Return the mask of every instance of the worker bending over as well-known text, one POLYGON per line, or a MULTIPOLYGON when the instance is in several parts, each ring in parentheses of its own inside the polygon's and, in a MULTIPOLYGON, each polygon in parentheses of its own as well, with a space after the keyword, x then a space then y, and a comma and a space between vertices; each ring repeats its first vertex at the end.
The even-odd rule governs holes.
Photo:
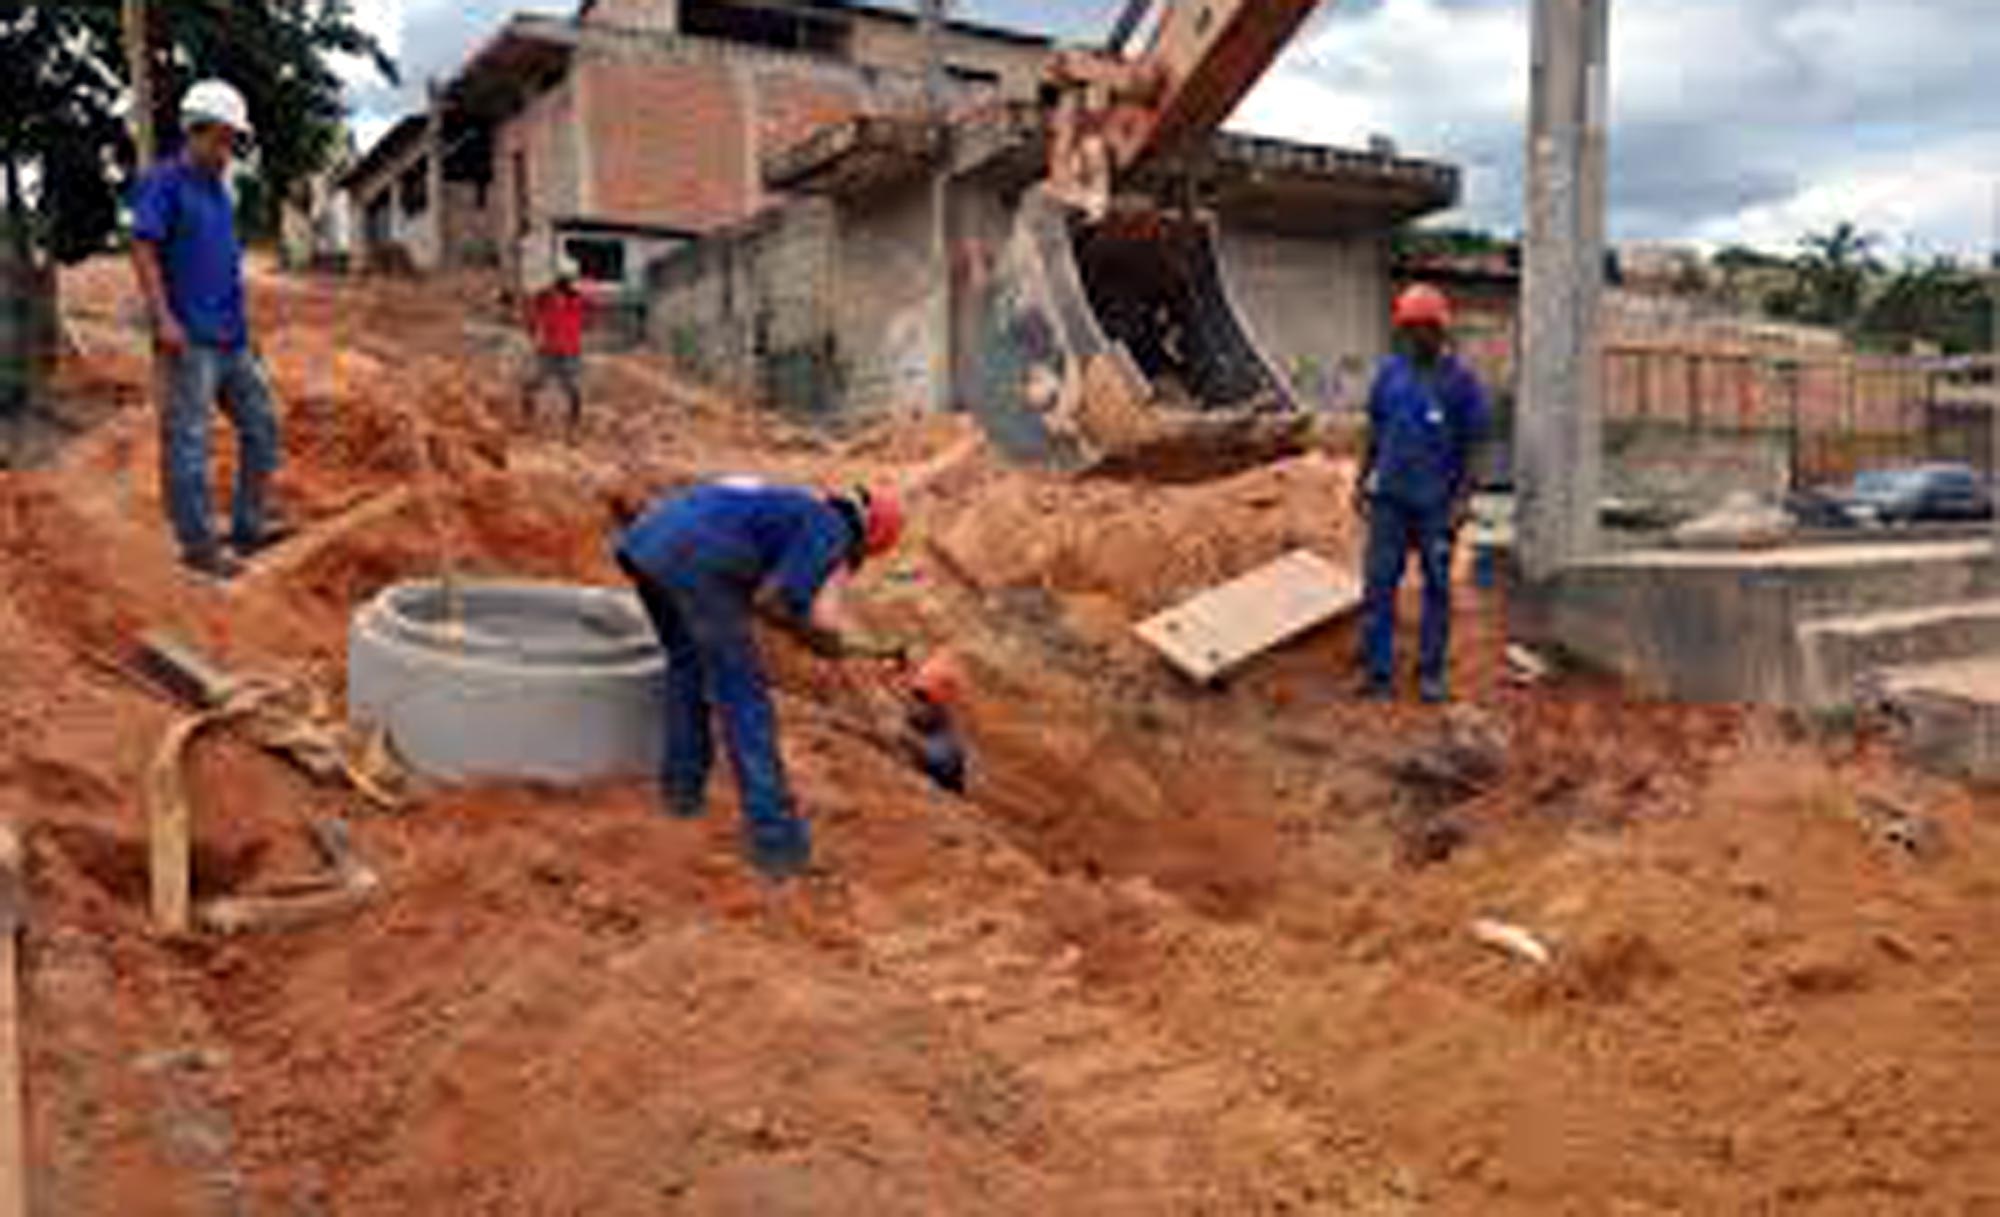
POLYGON ((903 658, 903 646, 862 637, 849 628, 839 600, 840 574, 893 549, 902 531, 902 506, 893 488, 885 486, 830 496, 750 478, 732 478, 705 484, 652 504, 622 531, 617 542, 618 562, 635 584, 668 657, 662 785, 668 813, 685 819, 702 816, 712 759, 711 709, 720 717, 741 794, 747 850, 754 865, 770 878, 781 879, 804 869, 812 858, 809 828, 795 810, 782 767, 774 712, 752 632, 753 615, 762 616, 800 636, 819 653, 837 658, 903 658))
POLYGON ((1419 284, 1407 288, 1394 302, 1393 323, 1403 349, 1383 361, 1370 392, 1366 451, 1356 488, 1356 510, 1368 519, 1364 580, 1363 658, 1366 696, 1384 699, 1394 698, 1396 603, 1409 549, 1417 549, 1423 581, 1419 668, 1421 698, 1432 703, 1447 700, 1453 540, 1467 515, 1472 487, 1471 459, 1489 424, 1485 395, 1475 376, 1446 350, 1451 306, 1435 287, 1419 284))

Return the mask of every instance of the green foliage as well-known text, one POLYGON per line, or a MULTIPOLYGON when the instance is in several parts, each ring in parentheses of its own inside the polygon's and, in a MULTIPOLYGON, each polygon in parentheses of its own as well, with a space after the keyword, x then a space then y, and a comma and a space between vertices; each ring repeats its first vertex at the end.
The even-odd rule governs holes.
POLYGON ((1882 263, 1874 254, 1875 239, 1844 220, 1829 232, 1809 232, 1800 241, 1803 250, 1793 263, 1798 271, 1798 291, 1794 297, 1798 306, 1798 320, 1831 326, 1850 326, 1859 320, 1869 277, 1882 271, 1882 263))
POLYGON ((1986 281, 1951 258, 1938 258, 1926 263, 1908 263, 1893 275, 1871 301, 1862 320, 1861 334, 1875 345, 1899 348, 1917 339, 1936 344, 1949 355, 1987 351, 1991 344, 1992 293, 1986 281))
POLYGON ((1424 228, 1407 227, 1396 230, 1392 238, 1392 252, 1398 257, 1421 256, 1461 256, 1507 252, 1514 247, 1514 242, 1487 232, 1460 228, 1424 228))
MULTIPOLYGON (((377 43, 354 22, 350 0, 153 0, 148 10, 156 127, 163 149, 175 146, 178 98, 191 83, 207 77, 225 78, 245 93, 257 131, 256 188, 247 192, 246 222, 253 233, 274 232, 281 201, 338 153, 345 105, 332 58, 339 53, 364 58, 392 81, 396 70, 377 43)), ((117 107, 127 87, 119 0, 74 0, 39 4, 0 0, 0 115, 0 157, 21 173, 33 168, 40 183, 24 228, 56 258, 71 262, 103 247, 115 227, 116 201, 132 171, 132 150, 117 107)), ((22 214, 30 210, 28 199, 13 203, 22 214)))

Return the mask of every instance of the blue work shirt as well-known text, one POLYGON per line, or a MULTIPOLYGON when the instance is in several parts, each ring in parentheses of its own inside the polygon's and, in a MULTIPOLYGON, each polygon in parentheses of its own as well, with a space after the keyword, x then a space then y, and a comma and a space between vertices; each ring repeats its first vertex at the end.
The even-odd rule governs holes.
POLYGON ((193 344, 234 350, 246 344, 248 338, 241 265, 243 256, 236 232, 233 199, 220 177, 192 164, 184 155, 161 161, 141 178, 132 195, 133 238, 157 244, 169 308, 193 344))
POLYGON ((1393 354, 1380 364, 1369 398, 1369 418, 1376 471, 1375 495, 1392 498, 1415 507, 1442 506, 1464 487, 1473 450, 1484 437, 1490 422, 1484 393, 1475 376, 1452 356, 1445 356, 1427 372, 1407 357, 1393 354))
POLYGON ((655 504, 620 534, 618 552, 648 579, 670 586, 688 577, 720 578, 751 595, 767 583, 774 587, 784 609, 798 617, 806 617, 823 586, 849 556, 853 543, 853 529, 841 512, 808 489, 768 484, 752 478, 734 478, 706 484, 655 504))

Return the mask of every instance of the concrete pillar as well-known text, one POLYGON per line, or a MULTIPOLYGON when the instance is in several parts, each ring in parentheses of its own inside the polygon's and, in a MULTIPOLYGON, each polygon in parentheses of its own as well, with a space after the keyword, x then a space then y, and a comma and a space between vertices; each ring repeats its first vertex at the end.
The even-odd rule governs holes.
MULTIPOLYGON (((2000 181, 1995 182, 1993 195, 1992 240, 1986 277, 1990 303, 1989 322, 1991 333, 1990 352, 1993 368, 1984 399, 1989 429, 1989 489, 2000 476, 2000 181)), ((2000 505, 1996 505, 1993 520, 1996 548, 2000 550, 2000 505)))
POLYGON ((1535 0, 1533 11, 1531 105, 1528 156, 1527 230, 1523 290, 1523 371, 1514 445, 1517 471, 1519 560, 1531 581, 1592 556, 1598 545, 1597 515, 1602 483, 1602 372, 1598 338, 1598 315, 1604 272, 1609 0, 1535 0))

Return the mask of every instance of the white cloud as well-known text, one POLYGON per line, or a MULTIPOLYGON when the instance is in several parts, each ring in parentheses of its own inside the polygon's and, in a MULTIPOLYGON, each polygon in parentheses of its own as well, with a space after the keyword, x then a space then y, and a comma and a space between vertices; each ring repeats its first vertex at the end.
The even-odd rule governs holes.
MULTIPOLYGON (((1807 228, 1850 217, 1916 249, 1982 253, 1991 238, 1992 175, 2000 171, 2000 139, 1979 132, 1991 110, 1986 62, 2000 62, 2000 29, 1986 0, 1862 4, 1851 0, 1619 0, 1612 15, 1612 229, 1621 238, 1750 240, 1788 246, 1807 228)), ((1530 33, 1525 0, 1385 0, 1331 7, 1240 109, 1234 124, 1263 133, 1352 145, 1379 131, 1413 153, 1455 161, 1466 170, 1463 220, 1509 230, 1518 228, 1530 33)))
POLYGON ((1888 252, 1926 256, 1946 252, 1969 253, 1987 250, 1996 239, 1996 208, 2000 208, 2000 137, 1988 135, 1875 158, 1816 181, 1791 198, 1711 222, 1700 233, 1710 239, 1789 247, 1803 232, 1825 230, 1846 219, 1888 240, 1888 252))

